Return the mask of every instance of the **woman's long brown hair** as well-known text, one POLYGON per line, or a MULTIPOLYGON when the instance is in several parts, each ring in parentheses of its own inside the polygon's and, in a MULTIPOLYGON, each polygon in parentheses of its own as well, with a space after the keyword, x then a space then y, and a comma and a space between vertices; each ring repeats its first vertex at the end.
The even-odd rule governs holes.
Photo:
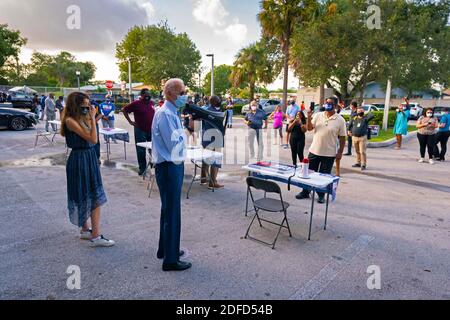
POLYGON ((84 93, 80 92, 74 92, 68 95, 66 106, 63 111, 61 129, 61 134, 64 138, 67 130, 65 125, 68 118, 72 118, 81 125, 87 126, 90 130, 90 123, 88 120, 89 115, 83 115, 82 112, 81 107, 86 99, 89 100, 89 96, 84 93))

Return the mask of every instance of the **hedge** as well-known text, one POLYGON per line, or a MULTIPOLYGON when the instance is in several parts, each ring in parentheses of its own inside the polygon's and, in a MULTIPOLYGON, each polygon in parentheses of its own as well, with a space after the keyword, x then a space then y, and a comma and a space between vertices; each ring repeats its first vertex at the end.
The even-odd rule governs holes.
POLYGON ((128 106, 128 103, 116 103, 115 106, 116 108, 115 113, 118 114, 121 112, 122 112, 123 106, 124 108, 127 104, 128 106))
MULTIPOLYGON (((384 112, 382 111, 376 111, 371 113, 375 116, 374 117, 370 122, 371 125, 376 125, 380 126, 380 129, 383 125, 383 120, 384 112)), ((396 111, 389 111, 388 127, 394 127, 396 118, 396 111)), ((350 119, 350 116, 348 115, 343 115, 344 119, 347 121, 351 120, 350 119)))

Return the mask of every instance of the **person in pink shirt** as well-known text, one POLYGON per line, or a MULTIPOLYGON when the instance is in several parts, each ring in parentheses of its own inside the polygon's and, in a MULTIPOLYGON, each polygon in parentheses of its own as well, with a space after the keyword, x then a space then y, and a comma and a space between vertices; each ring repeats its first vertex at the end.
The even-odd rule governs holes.
MULTIPOLYGON (((273 127, 275 131, 275 136, 277 136, 277 131, 278 133, 280 143, 278 144, 282 145, 283 133, 283 121, 286 117, 286 115, 282 112, 281 105, 277 106, 275 110, 269 117, 269 119, 273 120, 273 127)), ((277 145, 278 143, 278 138, 275 138, 275 140, 274 144, 277 145)))

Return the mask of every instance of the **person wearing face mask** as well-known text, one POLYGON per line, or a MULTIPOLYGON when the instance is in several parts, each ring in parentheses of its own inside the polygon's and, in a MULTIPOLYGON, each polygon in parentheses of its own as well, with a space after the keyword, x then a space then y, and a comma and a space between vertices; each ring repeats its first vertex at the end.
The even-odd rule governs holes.
MULTIPOLYGON (((329 98, 324 106, 325 112, 320 112, 313 116, 313 110, 308 110, 307 126, 307 130, 314 132, 313 140, 309 150, 309 159, 310 163, 309 168, 314 171, 326 174, 331 174, 335 160, 341 160, 345 146, 345 142, 347 137, 347 130, 346 123, 343 117, 335 113, 333 98, 329 98), (339 141, 339 148, 336 152, 336 142, 339 141)), ((298 199, 304 199, 309 198, 310 190, 303 189, 296 197, 298 199)), ((318 193, 318 203, 325 203, 324 193, 318 193)))
MULTIPOLYGON (((347 153, 343 155, 348 156, 352 156, 352 152, 353 140, 351 135, 350 134, 348 135, 347 146, 347 153)), ((353 101, 350 106, 351 110, 350 119, 352 119, 355 117, 357 117, 357 111, 358 105, 356 101, 353 101)), ((349 132, 350 133, 350 129, 349 132)))
MULTIPOLYGON (((102 125, 104 129, 107 128, 114 129, 115 118, 114 114, 116 108, 114 104, 111 100, 111 95, 107 94, 105 102, 101 103, 99 107, 99 110, 102 115, 102 125)), ((117 144, 116 140, 113 135, 112 139, 115 144, 117 144)), ((109 137, 105 136, 105 143, 109 137)))
POLYGON ((297 115, 299 111, 301 111, 299 106, 297 105, 296 104, 295 100, 291 100, 286 110, 286 118, 288 123, 286 126, 286 143, 283 147, 286 149, 289 149, 290 137, 291 134, 288 129, 290 125, 294 122, 297 115))
MULTIPOLYGON (((46 122, 45 129, 48 133, 49 127, 49 121, 57 120, 56 119, 56 104, 54 98, 54 94, 50 93, 48 98, 45 101, 45 107, 44 111, 46 118, 46 122)), ((56 125, 52 123, 51 125, 53 132, 56 132, 56 125)))
POLYGON ((254 146, 255 138, 258 144, 258 152, 257 161, 262 161, 263 151, 264 147, 263 142, 262 130, 267 128, 268 122, 267 116, 264 111, 258 108, 258 104, 255 100, 251 102, 251 110, 246 115, 245 119, 245 123, 248 127, 248 139, 250 155, 250 159, 255 158, 254 146), (265 123, 264 128, 263 127, 263 123, 265 123))
POLYGON ((433 113, 432 109, 427 109, 425 113, 426 116, 421 116, 418 120, 416 125, 418 130, 417 137, 419 141, 420 149, 420 156, 419 163, 424 163, 426 149, 428 150, 429 160, 429 164, 434 164, 434 160, 433 160, 435 144, 436 134, 436 130, 439 126, 438 120, 433 117, 433 113))
POLYGON ((147 166, 146 149, 136 145, 139 143, 148 142, 152 141, 152 137, 151 133, 153 120, 155 115, 155 111, 149 90, 144 88, 141 92, 140 99, 130 104, 123 108, 123 114, 130 125, 134 127, 134 131, 137 155, 139 167, 139 176, 143 175, 147 166), (128 114, 133 113, 134 117, 134 121, 133 122, 128 114))
POLYGON ((375 116, 371 113, 365 116, 365 109, 361 106, 357 108, 357 115, 351 119, 349 124, 348 133, 352 138, 357 156, 357 162, 352 166, 355 168, 361 168, 361 172, 367 169, 367 157, 366 153, 368 141, 368 137, 369 123, 375 116))
MULTIPOLYGON (((206 121, 202 121, 202 147, 209 150, 220 153, 224 145, 224 139, 223 134, 212 126, 206 121)), ((219 170, 223 165, 219 162, 215 161, 211 163, 203 162, 202 166, 201 177, 201 183, 204 184, 209 183, 208 189, 219 189, 224 188, 224 185, 218 183, 217 178, 219 170), (209 174, 210 180, 207 179, 209 174)), ((209 106, 207 110, 213 112, 222 112, 221 107, 221 99, 217 96, 212 96, 209 101, 209 106)))
POLYGON ((63 115, 61 129, 61 134, 66 140, 67 145, 71 150, 66 167, 68 207, 70 222, 80 228, 80 239, 90 241, 90 247, 110 247, 114 245, 114 241, 105 238, 100 231, 100 222, 101 208, 107 201, 106 195, 104 191, 100 169, 96 153, 94 147, 98 140, 96 114, 96 110, 90 103, 89 98, 86 94, 79 92, 73 92, 67 98, 67 104, 63 115), (92 228, 89 228, 88 220, 90 220, 92 228))
POLYGON ((153 147, 152 154, 155 165, 155 174, 160 193, 161 203, 160 237, 159 242, 159 248, 157 254, 157 259, 163 259, 163 271, 181 271, 191 268, 191 263, 180 261, 180 257, 185 253, 180 250, 181 220, 181 196, 184 174, 184 161, 186 153, 186 136, 178 112, 187 104, 187 98, 183 81, 179 79, 170 79, 165 83, 164 90, 166 101, 159 111, 156 113, 152 129, 153 143, 153 147))
POLYGON ((407 135, 408 133, 408 120, 410 117, 410 112, 409 110, 405 110, 403 105, 400 105, 397 110, 396 120, 395 123, 393 131, 394 135, 396 135, 397 144, 395 149, 400 151, 402 144, 402 139, 403 135, 407 135))
POLYGON ((450 108, 448 107, 444 109, 444 112, 440 120, 438 133, 437 133, 436 137, 435 156, 436 160, 441 161, 445 161, 445 156, 447 152, 447 145, 450 135, 450 108), (439 150, 439 143, 441 146, 441 150, 439 150))

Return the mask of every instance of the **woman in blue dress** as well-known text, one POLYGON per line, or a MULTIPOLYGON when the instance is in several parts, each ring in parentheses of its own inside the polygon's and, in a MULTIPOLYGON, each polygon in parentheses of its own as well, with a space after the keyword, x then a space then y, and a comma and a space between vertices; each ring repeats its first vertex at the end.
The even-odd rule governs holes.
POLYGON ((396 149, 398 150, 401 148, 402 144, 402 136, 408 134, 408 122, 410 115, 410 111, 408 110, 404 110, 404 106, 400 105, 397 111, 396 119, 393 132, 396 136, 397 144, 396 149))
POLYGON ((88 96, 80 92, 75 92, 68 95, 67 102, 62 121, 61 133, 66 139, 67 146, 72 150, 66 165, 68 206, 69 216, 71 223, 81 228, 80 237, 83 240, 89 240, 92 247, 109 247, 115 245, 114 241, 106 239, 100 232, 100 209, 107 201, 103 187, 101 174, 97 156, 94 147, 97 143, 98 139, 96 125, 96 109, 91 106, 88 96), (89 218, 91 221, 92 229, 89 228, 88 222, 89 218))

